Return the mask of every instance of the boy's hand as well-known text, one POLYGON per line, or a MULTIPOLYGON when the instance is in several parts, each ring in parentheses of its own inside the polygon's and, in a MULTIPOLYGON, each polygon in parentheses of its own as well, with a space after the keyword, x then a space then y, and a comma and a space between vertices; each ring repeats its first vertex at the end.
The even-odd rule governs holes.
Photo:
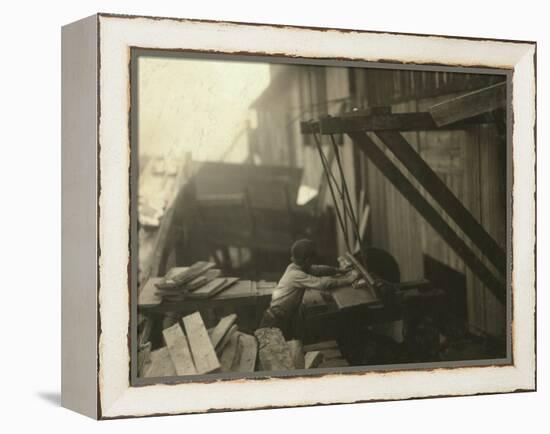
POLYGON ((359 273, 355 270, 351 270, 347 276, 346 276, 349 282, 349 283, 353 283, 355 281, 360 277, 359 273))

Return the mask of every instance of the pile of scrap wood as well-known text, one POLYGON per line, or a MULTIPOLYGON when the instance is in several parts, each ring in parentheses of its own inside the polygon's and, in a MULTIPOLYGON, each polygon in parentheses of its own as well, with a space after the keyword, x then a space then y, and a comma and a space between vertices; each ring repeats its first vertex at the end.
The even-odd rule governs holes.
POLYGON ((219 372, 251 372, 255 371, 258 347, 255 337, 239 331, 236 322, 237 317, 234 313, 222 318, 214 328, 207 331, 199 311, 182 318, 182 323, 177 323, 163 331, 163 335, 166 346, 151 352, 144 346, 141 357, 138 356, 138 368, 142 377, 153 377, 197 375, 219 372))
POLYGON ((206 329, 199 311, 182 318, 181 322, 163 330, 163 335, 166 346, 152 352, 150 343, 143 345, 138 353, 138 368, 140 377, 158 377, 200 375, 212 373, 225 373, 230 372, 247 373, 257 371, 288 371, 298 369, 333 368, 349 366, 347 360, 342 356, 336 341, 327 341, 303 346, 301 341, 297 340, 286 341, 281 331, 277 328, 261 328, 255 331, 254 336, 239 331, 236 323, 237 315, 233 314, 223 317, 214 328, 206 329))
POLYGON ((156 295, 160 296, 163 300, 174 302, 187 298, 199 299, 212 297, 217 294, 226 289, 236 282, 238 278, 221 277, 221 271, 214 268, 214 264, 210 262, 200 261, 189 267, 176 267, 169 270, 165 277, 156 283, 156 295))

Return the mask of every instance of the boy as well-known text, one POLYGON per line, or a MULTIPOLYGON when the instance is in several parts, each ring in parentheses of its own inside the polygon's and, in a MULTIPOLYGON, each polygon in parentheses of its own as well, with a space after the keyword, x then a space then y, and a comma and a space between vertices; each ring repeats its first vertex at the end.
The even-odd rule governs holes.
POLYGON ((287 268, 280 280, 272 295, 272 300, 261 321, 260 328, 267 327, 276 327, 280 329, 287 340, 297 336, 294 331, 296 324, 301 318, 301 307, 302 299, 306 289, 310 289, 324 291, 351 284, 360 276, 355 270, 341 277, 332 277, 342 272, 339 268, 322 265, 313 265, 316 255, 315 246, 313 242, 307 239, 302 239, 295 242, 291 249, 291 263, 287 268))

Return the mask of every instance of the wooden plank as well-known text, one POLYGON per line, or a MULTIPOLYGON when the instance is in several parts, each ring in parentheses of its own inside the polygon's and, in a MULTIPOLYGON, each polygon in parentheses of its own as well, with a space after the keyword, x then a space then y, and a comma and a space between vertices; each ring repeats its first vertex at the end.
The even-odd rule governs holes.
POLYGON ((164 279, 160 277, 153 277, 148 279, 138 296, 138 307, 153 307, 158 305, 162 302, 162 298, 156 293, 156 284, 162 281, 164 279))
POLYGON ((329 341, 325 341, 307 345, 303 347, 304 352, 309 352, 320 351, 328 349, 338 348, 338 344, 336 340, 331 340, 329 341))
POLYGON ((213 263, 204 261, 195 262, 191 267, 185 268, 180 272, 176 273, 171 273, 170 277, 166 277, 160 282, 156 284, 157 288, 162 289, 173 289, 182 286, 198 277, 214 267, 216 265, 213 263))
POLYGON ((458 226, 474 243, 493 264, 504 274, 506 269, 506 253, 496 242, 441 179, 412 147, 406 139, 398 132, 387 131, 376 133, 383 142, 403 164, 420 184, 455 222, 458 226))
POLYGON ((232 372, 240 357, 240 333, 233 333, 230 338, 221 355, 219 360, 220 362, 222 372, 232 372))
POLYGON ((433 207, 374 142, 364 133, 349 133, 356 144, 382 173, 399 191, 441 237, 460 257, 464 262, 494 294, 502 303, 506 300, 506 290, 504 282, 490 271, 487 267, 476 255, 433 207))
POLYGON ((258 351, 258 345, 257 341, 255 337, 241 332, 237 332, 240 336, 240 341, 241 346, 240 357, 239 361, 235 368, 236 372, 254 372, 256 364, 257 355, 258 351))
POLYGON ((198 373, 194 365, 193 359, 189 348, 188 341, 178 322, 172 326, 164 330, 163 331, 163 336, 177 375, 193 375, 198 373))
POLYGON ((238 331, 238 326, 235 324, 233 324, 219 343, 215 348, 217 354, 220 355, 223 350, 229 341, 232 335, 238 331))
POLYGON ((429 110, 437 126, 444 126, 501 108, 506 107, 506 83, 505 81, 451 99, 432 106, 429 110))
POLYGON ((319 351, 310 351, 305 354, 305 369, 312 369, 318 367, 319 365, 323 360, 323 353, 319 351))
POLYGON ((376 296, 374 296, 370 288, 355 288, 348 286, 347 287, 337 288, 330 292, 339 309, 344 309, 360 305, 373 305, 382 303, 376 296))
POLYGON ((143 377, 151 378, 156 377, 164 377, 173 376, 177 375, 176 370, 174 366, 169 352, 167 347, 163 347, 151 352, 148 363, 146 367, 144 367, 143 377))
POLYGON ((196 312, 183 318, 183 322, 188 339, 196 370, 198 374, 204 374, 216 371, 220 369, 220 364, 205 327, 201 316, 199 312, 196 312))
POLYGON ((292 358, 294 362, 295 369, 304 369, 305 365, 305 362, 302 342, 298 340, 292 340, 287 342, 290 352, 292 358))
POLYGON ((166 279, 171 279, 176 276, 185 271, 189 269, 189 267, 173 267, 168 270, 164 277, 166 279))
POLYGON ((237 314, 232 314, 227 316, 226 316, 220 320, 210 335, 210 339, 214 348, 217 348, 223 338, 227 333, 229 329, 233 326, 237 318, 237 314))
POLYGON ((434 120, 430 112, 412 112, 408 113, 376 114, 368 116, 355 116, 329 117, 323 118, 317 122, 301 122, 301 134, 321 133, 319 134, 340 134, 371 131, 426 131, 444 129, 464 128, 464 126, 482 122, 487 123, 489 119, 479 119, 477 118, 467 119, 459 123, 455 123, 439 127, 434 120))
POLYGON ((218 278, 213 280, 202 287, 186 295, 188 298, 197 299, 209 298, 213 297, 218 294, 227 289, 240 279, 232 277, 230 278, 218 278))
POLYGON ((349 363, 346 359, 342 358, 333 358, 335 359, 326 360, 320 363, 318 367, 321 368, 329 368, 344 367, 348 367, 349 363))

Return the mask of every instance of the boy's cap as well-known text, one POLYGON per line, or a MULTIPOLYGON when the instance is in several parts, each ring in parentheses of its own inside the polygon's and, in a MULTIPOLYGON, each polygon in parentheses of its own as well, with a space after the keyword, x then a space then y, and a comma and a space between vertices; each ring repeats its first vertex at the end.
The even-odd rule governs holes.
POLYGON ((291 248, 291 254, 295 263, 299 264, 303 264, 306 260, 315 256, 316 252, 315 244, 311 240, 307 239, 300 239, 293 244, 291 248))

